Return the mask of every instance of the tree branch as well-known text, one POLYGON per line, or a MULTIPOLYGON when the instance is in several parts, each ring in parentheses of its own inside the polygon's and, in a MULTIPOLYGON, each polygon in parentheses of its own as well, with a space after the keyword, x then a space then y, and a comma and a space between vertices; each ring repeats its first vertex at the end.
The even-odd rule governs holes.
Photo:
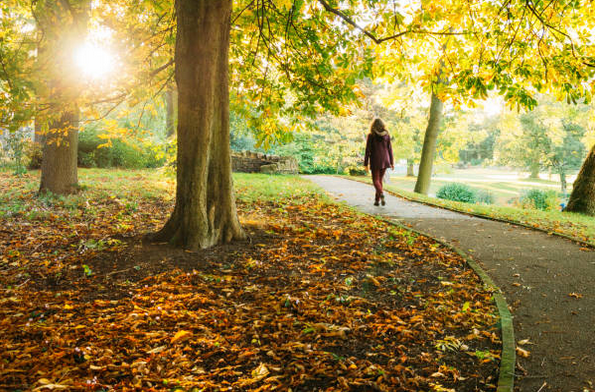
POLYGON ((344 20, 348 24, 358 30, 371 39, 374 43, 379 44, 383 42, 399 38, 407 34, 416 34, 439 35, 445 36, 464 35, 472 34, 470 32, 457 32, 447 31, 437 32, 422 30, 409 29, 390 36, 380 38, 376 37, 373 33, 360 26, 351 18, 341 11, 330 6, 326 0, 318 0, 325 10, 334 14, 344 20))

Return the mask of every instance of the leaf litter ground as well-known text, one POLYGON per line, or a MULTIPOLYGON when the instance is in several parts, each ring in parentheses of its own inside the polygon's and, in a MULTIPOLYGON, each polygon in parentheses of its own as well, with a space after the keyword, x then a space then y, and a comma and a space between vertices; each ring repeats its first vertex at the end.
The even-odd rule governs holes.
POLYGON ((93 189, 69 198, 34 198, 34 175, 16 179, 0 172, 1 189, 11 189, 0 212, 0 280, 2 291, 0 302, 0 390, 222 390, 255 391, 283 390, 302 391, 456 391, 495 390, 501 345, 495 308, 490 294, 458 255, 425 237, 418 236, 333 203, 299 179, 288 177, 238 176, 238 210, 250 240, 194 253, 142 241, 142 234, 159 229, 172 209, 171 180, 165 185, 144 172, 101 176, 89 171, 93 189))

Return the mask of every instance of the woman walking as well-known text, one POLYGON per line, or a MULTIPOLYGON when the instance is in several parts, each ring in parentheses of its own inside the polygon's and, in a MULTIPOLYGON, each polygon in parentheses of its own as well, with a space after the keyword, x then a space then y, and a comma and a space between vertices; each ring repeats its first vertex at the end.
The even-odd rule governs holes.
POLYGON ((383 192, 383 178, 387 168, 394 169, 394 163, 390 136, 383 121, 377 117, 372 123, 370 128, 370 132, 367 137, 364 165, 366 170, 371 169, 373 183, 376 191, 374 205, 378 206, 380 201, 385 206, 385 200, 383 192))

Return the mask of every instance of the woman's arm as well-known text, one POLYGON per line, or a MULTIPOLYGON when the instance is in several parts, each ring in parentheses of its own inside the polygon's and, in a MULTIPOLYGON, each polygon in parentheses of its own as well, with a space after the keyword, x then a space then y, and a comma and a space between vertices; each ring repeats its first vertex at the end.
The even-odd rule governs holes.
POLYGON ((392 169, 394 170, 394 160, 393 156, 392 145, 390 137, 389 136, 388 149, 390 160, 390 164, 392 169))
POLYGON ((364 161, 364 166, 366 166, 366 168, 369 164, 371 152, 371 139, 370 134, 368 134, 366 142, 365 156, 364 161))

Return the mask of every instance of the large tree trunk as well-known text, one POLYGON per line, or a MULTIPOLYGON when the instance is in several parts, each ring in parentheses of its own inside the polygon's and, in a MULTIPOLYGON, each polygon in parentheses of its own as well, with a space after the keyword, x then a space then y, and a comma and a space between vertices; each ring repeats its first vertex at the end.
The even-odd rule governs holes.
POLYGON ((593 216, 595 216, 595 144, 583 164, 579 173, 573 185, 573 189, 566 207, 564 211, 581 213, 593 216))
POLYGON ((425 133, 417 179, 414 192, 427 195, 430 184, 436 146, 436 142, 440 127, 442 118, 443 102, 432 92, 430 111, 428 123, 425 133))
POLYGON ((43 150, 43 156, 41 168, 40 192, 45 192, 49 191, 58 194, 68 194, 76 192, 78 187, 77 168, 78 130, 79 112, 77 107, 71 110, 62 112, 60 119, 55 121, 51 124, 50 129, 44 137, 43 150))
POLYGON ((47 66, 47 100, 50 108, 47 115, 49 124, 47 133, 43 139, 43 152, 41 172, 40 192, 50 191, 59 194, 66 194, 75 192, 78 186, 77 175, 77 159, 79 112, 77 102, 82 87, 80 70, 76 68, 73 58, 78 47, 83 44, 87 31, 87 26, 92 0, 61 0, 57 1, 41 0, 36 3, 39 27, 43 31, 45 39, 42 45, 43 49, 38 54, 41 59, 40 64, 47 66))
POLYGON ((153 237, 192 250, 209 247, 217 244, 245 238, 237 216, 231 173, 229 121, 228 60, 231 6, 232 0, 176 0, 176 10, 178 23, 175 53, 176 69, 176 79, 179 97, 178 110, 178 137, 176 206, 166 225, 153 237))

